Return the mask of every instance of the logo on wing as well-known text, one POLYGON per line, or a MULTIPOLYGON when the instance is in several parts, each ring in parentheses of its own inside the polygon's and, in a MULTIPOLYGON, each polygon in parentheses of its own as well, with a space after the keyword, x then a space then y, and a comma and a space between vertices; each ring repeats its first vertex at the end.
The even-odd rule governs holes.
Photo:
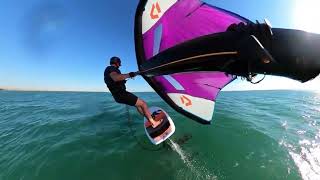
POLYGON ((180 98, 183 105, 184 104, 186 106, 191 106, 192 105, 192 101, 188 98, 186 96, 182 95, 180 98))
POLYGON ((153 3, 150 14, 151 19, 154 19, 152 20, 157 19, 161 16, 158 15, 161 13, 161 9, 159 4, 157 1, 154 5, 153 3))

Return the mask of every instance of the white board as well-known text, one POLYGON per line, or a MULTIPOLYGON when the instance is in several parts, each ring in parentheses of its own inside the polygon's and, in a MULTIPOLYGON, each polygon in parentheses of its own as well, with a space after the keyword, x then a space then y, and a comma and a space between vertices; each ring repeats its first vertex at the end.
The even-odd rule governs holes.
POLYGON ((161 124, 154 128, 152 127, 150 122, 144 117, 144 127, 146 134, 149 139, 153 144, 157 145, 161 143, 170 137, 175 131, 175 126, 170 116, 162 109, 158 107, 150 107, 149 109, 152 115, 155 111, 156 112, 156 116, 160 117, 162 120, 161 124))

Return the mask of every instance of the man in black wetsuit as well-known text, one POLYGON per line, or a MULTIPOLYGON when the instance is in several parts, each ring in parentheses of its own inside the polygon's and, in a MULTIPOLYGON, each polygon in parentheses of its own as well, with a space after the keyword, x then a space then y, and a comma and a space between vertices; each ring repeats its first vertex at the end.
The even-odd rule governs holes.
POLYGON ((104 72, 104 80, 113 97, 115 101, 122 104, 126 104, 131 106, 135 106, 140 114, 144 116, 149 120, 152 125, 152 127, 154 127, 158 126, 161 122, 162 121, 155 121, 150 112, 148 108, 146 103, 144 101, 133 94, 127 91, 126 90, 126 85, 125 87, 126 79, 128 78, 132 78, 134 77, 138 74, 134 72, 131 72, 127 74, 121 74, 121 72, 119 69, 120 65, 121 67, 121 62, 120 58, 116 57, 112 57, 110 60, 110 66, 106 67, 105 71, 104 72))

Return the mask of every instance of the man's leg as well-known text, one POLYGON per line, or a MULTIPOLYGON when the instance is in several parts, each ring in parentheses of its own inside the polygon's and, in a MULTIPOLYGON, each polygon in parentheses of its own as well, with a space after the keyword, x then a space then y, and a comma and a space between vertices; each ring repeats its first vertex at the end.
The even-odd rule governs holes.
POLYGON ((158 126, 161 122, 162 121, 156 121, 153 119, 149 110, 146 103, 133 94, 129 92, 125 92, 117 96, 118 101, 117 102, 126 104, 131 106, 135 106, 137 109, 139 113, 140 113, 147 118, 152 125, 154 127, 158 126))
POLYGON ((143 114, 151 123, 153 127, 159 126, 158 125, 162 122, 160 121, 156 121, 153 119, 149 110, 146 103, 142 100, 138 98, 138 99, 135 106, 136 106, 139 112, 139 108, 141 110, 143 114))
POLYGON ((136 106, 138 112, 143 116, 144 116, 144 114, 142 108, 138 106, 136 106))

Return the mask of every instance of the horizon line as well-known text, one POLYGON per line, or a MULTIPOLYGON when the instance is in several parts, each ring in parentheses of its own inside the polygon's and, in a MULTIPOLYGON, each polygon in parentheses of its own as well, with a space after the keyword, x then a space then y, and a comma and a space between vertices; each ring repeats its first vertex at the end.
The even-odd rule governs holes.
MULTIPOLYGON (((110 91, 91 90, 53 90, 33 89, 18 89, 4 88, 0 88, 0 90, 5 91, 13 91, 30 92, 78 92, 82 93, 80 92, 86 93, 84 92, 93 93, 110 93, 110 91)), ((219 92, 235 92, 252 91, 309 91, 314 92, 318 90, 302 89, 246 89, 244 90, 222 90, 219 92)), ((127 92, 137 93, 141 93, 148 92, 157 93, 154 91, 129 91, 127 92)))

